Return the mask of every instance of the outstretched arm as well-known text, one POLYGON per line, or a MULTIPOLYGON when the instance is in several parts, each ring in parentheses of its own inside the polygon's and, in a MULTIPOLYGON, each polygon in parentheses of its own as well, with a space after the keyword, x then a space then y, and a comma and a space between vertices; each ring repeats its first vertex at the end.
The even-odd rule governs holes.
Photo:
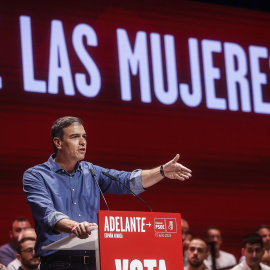
POLYGON ((189 169, 177 162, 179 160, 180 156, 178 153, 172 160, 168 162, 164 165, 148 170, 143 170, 141 176, 142 181, 142 185, 145 189, 157 183, 162 180, 164 176, 171 179, 175 179, 183 181, 190 178, 191 176, 191 170, 189 169))

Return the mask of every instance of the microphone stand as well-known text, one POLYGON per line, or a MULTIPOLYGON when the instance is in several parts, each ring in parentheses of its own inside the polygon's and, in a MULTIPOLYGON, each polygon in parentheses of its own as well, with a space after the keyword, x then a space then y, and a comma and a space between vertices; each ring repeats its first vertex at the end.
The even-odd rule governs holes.
POLYGON ((146 205, 147 205, 151 212, 152 212, 152 208, 141 198, 136 194, 126 185, 119 180, 117 178, 110 174, 106 172, 102 172, 102 174, 103 174, 112 180, 116 181, 118 182, 131 192, 132 194, 138 198, 146 205))
POLYGON ((90 169, 90 172, 96 183, 99 189, 100 193, 101 194, 106 205, 108 212, 109 210, 109 208, 107 202, 101 189, 96 178, 96 175, 93 169, 90 169))

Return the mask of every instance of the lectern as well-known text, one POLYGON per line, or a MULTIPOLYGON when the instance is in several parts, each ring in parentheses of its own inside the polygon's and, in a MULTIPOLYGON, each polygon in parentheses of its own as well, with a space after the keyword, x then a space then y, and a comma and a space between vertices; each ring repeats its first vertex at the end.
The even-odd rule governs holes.
POLYGON ((49 250, 93 250, 95 251, 96 259, 96 270, 100 270, 100 264, 99 247, 98 228, 96 225, 95 227, 91 227, 91 235, 86 239, 79 239, 76 235, 72 234, 57 241, 49 245, 42 247, 42 249, 49 250))
POLYGON ((97 270, 143 270, 147 269, 156 270, 183 270, 182 230, 181 229, 181 216, 177 213, 172 213, 117 211, 99 211, 98 216, 99 227, 93 230, 91 236, 87 239, 80 239, 73 235, 68 236, 48 246, 44 247, 45 249, 74 250, 96 250, 97 270))

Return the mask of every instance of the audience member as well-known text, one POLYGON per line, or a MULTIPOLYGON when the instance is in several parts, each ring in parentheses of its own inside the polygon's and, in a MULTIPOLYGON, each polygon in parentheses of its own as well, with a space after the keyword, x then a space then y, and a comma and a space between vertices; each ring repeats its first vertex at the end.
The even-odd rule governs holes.
POLYGON ((36 240, 37 239, 33 238, 27 237, 28 238, 23 238, 19 243, 16 258, 21 261, 21 265, 18 270, 38 270, 38 267, 40 262, 40 258, 35 258, 34 255, 34 248, 36 240))
POLYGON ((262 258, 261 263, 266 264, 264 265, 270 266, 270 256, 267 250, 266 249, 262 258))
POLYGON ((6 270, 6 267, 2 264, 0 262, 0 270, 6 270))
MULTIPOLYGON (((36 234, 34 229, 32 228, 28 228, 26 229, 20 233, 19 238, 18 236, 18 241, 20 241, 25 238, 30 238, 28 237, 36 239, 36 234)), ((9 263, 7 267, 7 270, 19 270, 17 269, 21 266, 21 262, 16 258, 16 259, 9 263)))
POLYGON ((242 255, 246 258, 240 263, 233 268, 231 269, 234 270, 270 270, 270 267, 269 267, 262 263, 261 262, 263 256, 265 251, 263 244, 262 237, 259 235, 255 233, 247 235, 244 238, 242 251, 242 255))
POLYGON ((265 250, 270 254, 270 227, 267 225, 262 225, 256 229, 255 232, 255 233, 259 234, 262 238, 265 250))
POLYGON ((186 234, 186 237, 184 241, 183 242, 183 250, 187 250, 191 240, 192 240, 193 237, 191 232, 189 230, 186 234))
MULTIPOLYGON (((237 264, 236 258, 231 254, 224 251, 220 250, 222 243, 222 238, 221 231, 216 227, 209 227, 206 232, 206 241, 209 242, 214 242, 215 248, 215 254, 216 260, 215 258, 216 268, 218 269, 222 268, 231 267, 237 264)), ((210 253, 206 260, 207 264, 211 269, 212 267, 212 257, 210 253)))
POLYGON ((5 244, 0 247, 0 262, 4 265, 6 266, 12 261, 16 258, 17 251, 16 251, 18 244, 18 237, 21 231, 22 231, 27 228, 31 227, 30 221, 25 217, 18 217, 12 221, 11 226, 10 234, 11 242, 5 244))
POLYGON ((182 234, 182 241, 183 243, 185 239, 188 231, 189 231, 189 225, 187 221, 185 219, 181 218, 181 222, 182 234))
POLYGON ((185 269, 183 270, 201 270, 208 269, 204 262, 208 255, 208 250, 206 242, 204 240, 197 238, 193 238, 195 239, 192 239, 187 250, 188 266, 183 268, 185 269))
MULTIPOLYGON (((255 231, 255 233, 259 234, 262 238, 265 250, 270 254, 270 227, 267 225, 262 225, 258 227, 255 231)), ((239 262, 242 262, 245 258, 243 255, 239 260, 239 262)))
POLYGON ((181 218, 181 222, 182 234, 182 242, 183 252, 183 256, 184 266, 187 266, 188 265, 187 254, 185 247, 184 249, 184 244, 186 240, 188 231, 189 231, 189 225, 187 221, 185 219, 181 218))

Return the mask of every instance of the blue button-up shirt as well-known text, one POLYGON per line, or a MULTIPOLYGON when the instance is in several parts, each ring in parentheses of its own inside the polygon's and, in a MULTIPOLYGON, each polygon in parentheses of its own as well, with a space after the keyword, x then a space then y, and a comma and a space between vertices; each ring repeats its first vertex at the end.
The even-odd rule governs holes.
POLYGON ((88 221, 86 222, 97 223, 97 213, 100 208, 100 193, 96 183, 91 174, 89 169, 93 169, 96 175, 96 178, 101 188, 102 192, 106 193, 123 194, 131 193, 125 187, 116 181, 114 181, 102 174, 102 170, 112 175, 129 187, 134 193, 138 194, 144 191, 141 182, 141 170, 136 170, 132 172, 119 171, 100 167, 84 161, 78 162, 74 171, 70 174, 59 166, 54 160, 54 154, 46 162, 29 169, 24 173, 23 180, 23 189, 34 219, 37 236, 36 247, 36 256, 47 256, 57 251, 42 250, 41 248, 58 240, 69 234, 61 233, 61 234, 54 230, 55 224, 60 220, 66 218, 79 222, 88 221))

